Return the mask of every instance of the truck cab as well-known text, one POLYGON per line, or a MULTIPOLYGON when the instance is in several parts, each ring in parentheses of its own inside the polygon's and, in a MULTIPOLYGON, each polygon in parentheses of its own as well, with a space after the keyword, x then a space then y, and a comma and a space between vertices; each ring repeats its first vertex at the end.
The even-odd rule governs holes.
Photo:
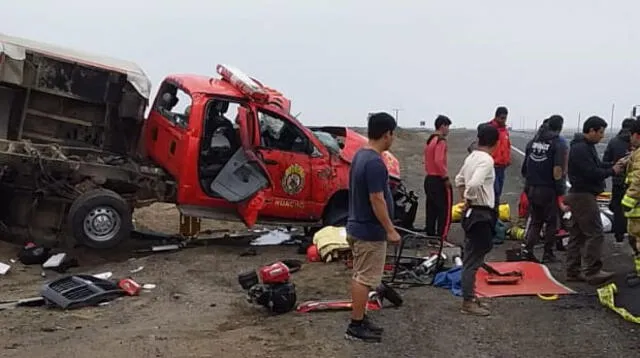
MULTIPOLYGON (((366 143, 366 138, 346 127, 306 127, 290 113, 291 101, 275 89, 267 87, 257 80, 230 66, 217 65, 218 78, 193 75, 175 75, 167 77, 160 86, 143 131, 144 153, 171 175, 177 183, 177 205, 183 215, 204 218, 231 220, 240 219, 250 227, 257 222, 285 224, 315 223, 332 224, 344 223, 348 208, 347 199, 349 165, 355 152, 366 143)), ((398 160, 391 153, 383 153, 395 188, 400 186, 400 172, 398 160)))

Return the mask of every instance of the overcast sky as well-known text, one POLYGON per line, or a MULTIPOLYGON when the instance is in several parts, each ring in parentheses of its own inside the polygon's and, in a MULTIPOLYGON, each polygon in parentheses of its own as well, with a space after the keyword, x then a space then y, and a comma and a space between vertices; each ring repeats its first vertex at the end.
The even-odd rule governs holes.
POLYGON ((302 112, 301 119, 306 124, 336 124, 363 125, 368 111, 400 108, 399 121, 402 126, 414 126, 424 119, 430 126, 438 113, 448 114, 456 125, 472 127, 491 118, 497 105, 509 107, 511 125, 519 129, 523 118, 529 127, 554 112, 564 115, 568 126, 575 126, 579 112, 585 117, 594 113, 610 120, 612 103, 616 105, 615 122, 619 123, 635 104, 640 104, 640 91, 636 87, 640 78, 640 1, 559 0, 517 1, 500 0, 462 1, 280 0, 267 1, 249 0, 146 0, 83 1, 79 0, 0 0, 1 32, 135 61, 148 73, 155 89, 165 75, 172 73, 214 74, 217 63, 231 64, 284 93, 293 100, 293 113, 302 112))

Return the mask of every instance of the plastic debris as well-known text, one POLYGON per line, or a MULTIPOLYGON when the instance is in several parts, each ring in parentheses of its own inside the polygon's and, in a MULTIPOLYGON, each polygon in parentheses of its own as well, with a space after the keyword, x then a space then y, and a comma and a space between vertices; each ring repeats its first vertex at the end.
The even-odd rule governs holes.
POLYGON ((10 270, 11 266, 0 262, 0 275, 4 275, 10 270))
POLYGON ((104 273, 94 274, 93 277, 99 278, 104 280, 108 280, 109 279, 113 276, 112 272, 102 272, 104 273))
POLYGON ((144 266, 139 266, 138 268, 131 270, 130 269, 130 273, 137 273, 143 270, 144 268, 144 266))
POLYGON ((256 246, 278 245, 291 239, 291 235, 287 232, 282 230, 273 230, 253 240, 249 245, 256 246))
POLYGON ((61 265, 64 260, 66 257, 66 253, 60 253, 52 256, 43 264, 42 265, 43 268, 55 268, 61 265))

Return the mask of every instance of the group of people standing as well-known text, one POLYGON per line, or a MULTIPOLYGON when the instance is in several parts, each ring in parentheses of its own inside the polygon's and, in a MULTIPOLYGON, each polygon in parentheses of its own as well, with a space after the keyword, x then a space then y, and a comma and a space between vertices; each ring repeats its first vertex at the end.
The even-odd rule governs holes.
MULTIPOLYGON (((553 247, 561 213, 571 213, 566 263, 566 280, 583 281, 596 285, 610 280, 614 273, 603 271, 601 258, 604 235, 597 198, 605 189, 604 179, 614 176, 611 206, 615 216, 614 230, 618 241, 624 240, 625 217, 630 238, 640 237, 640 149, 629 155, 632 149, 640 147, 640 119, 625 120, 621 132, 610 142, 602 161, 594 146, 602 140, 607 124, 601 117, 593 116, 584 121, 582 133, 577 133, 569 145, 561 135, 564 119, 557 114, 546 119, 526 148, 521 172, 525 179, 525 191, 528 197, 530 218, 522 253, 524 258, 534 260, 533 248, 543 235, 545 239, 543 262, 555 262, 553 247), (571 185, 567 191, 567 177, 571 185)), ((501 196, 505 180, 505 171, 511 163, 511 145, 507 125, 507 107, 498 107, 492 120, 477 127, 477 139, 469 148, 469 153, 452 183, 449 177, 447 158, 447 137, 452 120, 445 116, 438 116, 434 123, 435 130, 425 143, 426 234, 446 239, 449 229, 454 187, 463 203, 462 227, 465 233, 462 275, 462 312, 479 316, 490 315, 489 306, 475 296, 475 276, 492 247, 501 196)), ((394 204, 388 183, 388 173, 381 154, 391 148, 397 123, 390 114, 382 112, 371 114, 368 119, 368 144, 357 152, 352 161, 349 180, 349 214, 346 231, 353 255, 352 298, 352 317, 344 337, 348 339, 376 342, 381 340, 383 329, 370 320, 365 309, 369 291, 381 282, 386 256, 387 243, 397 244, 401 239, 393 224, 394 204)))

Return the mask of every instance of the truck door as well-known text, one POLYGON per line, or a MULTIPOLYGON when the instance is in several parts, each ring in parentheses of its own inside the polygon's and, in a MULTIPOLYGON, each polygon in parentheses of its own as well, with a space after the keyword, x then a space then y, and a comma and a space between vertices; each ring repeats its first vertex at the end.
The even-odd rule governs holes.
POLYGON ((260 211, 264 208, 264 195, 263 190, 269 186, 270 182, 267 169, 257 155, 253 144, 256 132, 254 116, 244 107, 239 107, 237 122, 241 143, 241 147, 223 167, 211 184, 211 190, 230 203, 235 204, 240 217, 249 227, 254 224, 260 211))
POLYGON ((256 149, 258 156, 267 168, 272 185, 272 202, 263 210, 262 215, 283 218, 309 220, 307 219, 316 219, 312 202, 314 187, 314 176, 312 162, 312 155, 315 148, 305 132, 293 122, 282 116, 258 108, 259 145, 256 149))
POLYGON ((191 96, 177 84, 165 81, 161 86, 148 117, 145 127, 145 147, 147 154, 175 178, 179 178, 183 159, 186 155, 187 145, 186 140, 192 102, 191 96))

